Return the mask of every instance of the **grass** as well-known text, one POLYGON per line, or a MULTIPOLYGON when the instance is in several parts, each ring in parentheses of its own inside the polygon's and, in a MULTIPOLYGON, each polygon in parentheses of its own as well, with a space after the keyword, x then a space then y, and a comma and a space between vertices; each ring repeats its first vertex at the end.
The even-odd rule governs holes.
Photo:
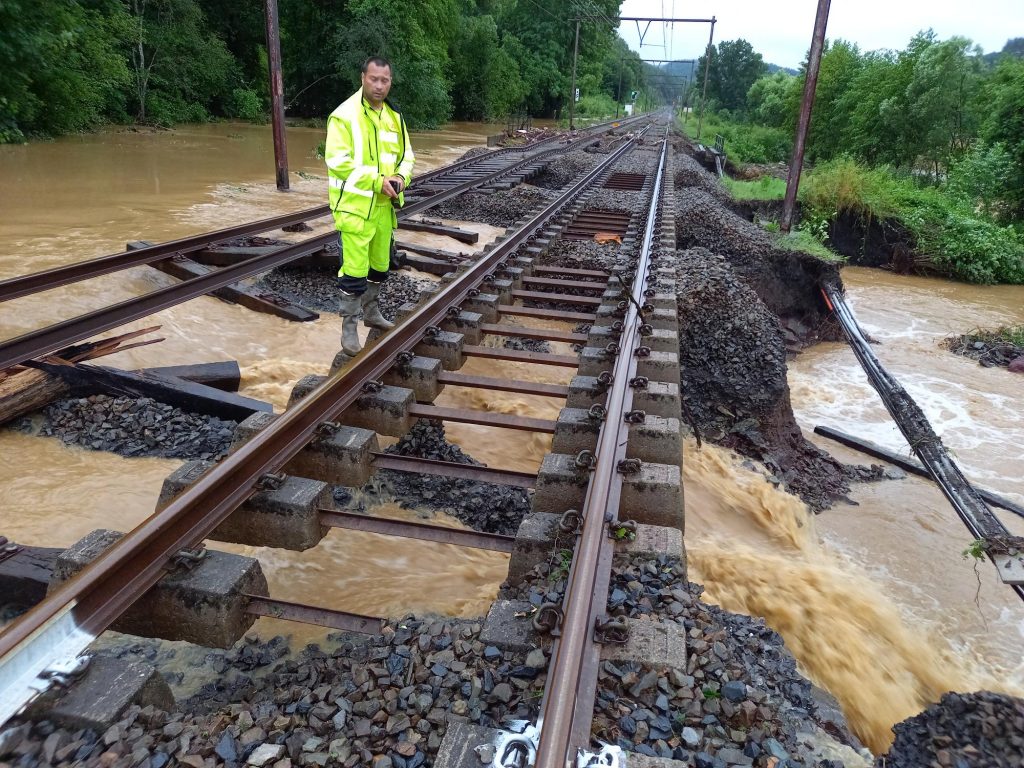
POLYGON ((776 244, 780 249, 804 252, 826 261, 833 262, 844 262, 846 258, 828 248, 811 233, 798 229, 786 234, 780 234, 776 240, 776 244))
POLYGON ((739 181, 726 177, 721 181, 735 200, 752 200, 759 201, 782 200, 785 194, 786 182, 780 179, 770 176, 764 176, 752 181, 739 181))

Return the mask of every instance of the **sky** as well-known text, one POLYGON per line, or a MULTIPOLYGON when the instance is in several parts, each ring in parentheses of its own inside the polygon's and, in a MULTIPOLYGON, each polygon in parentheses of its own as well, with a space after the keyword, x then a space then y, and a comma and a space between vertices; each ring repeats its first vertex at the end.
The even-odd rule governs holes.
MULTIPOLYGON (((967 36, 987 52, 1001 50, 1007 39, 1024 36, 1024 0, 930 0, 926 2, 907 0, 832 0, 826 34, 829 39, 842 38, 856 43, 864 50, 904 48, 915 32, 931 27, 942 40, 955 35, 967 36)), ((714 34, 716 42, 744 38, 770 63, 797 69, 809 46, 818 0, 623 0, 620 16, 717 18, 714 34)), ((622 22, 619 32, 632 49, 651 59, 689 59, 702 55, 708 39, 709 24, 676 24, 668 30, 664 24, 652 23, 644 36, 642 48, 636 22, 622 22)), ((640 21, 640 32, 645 32, 646 23, 640 21)))

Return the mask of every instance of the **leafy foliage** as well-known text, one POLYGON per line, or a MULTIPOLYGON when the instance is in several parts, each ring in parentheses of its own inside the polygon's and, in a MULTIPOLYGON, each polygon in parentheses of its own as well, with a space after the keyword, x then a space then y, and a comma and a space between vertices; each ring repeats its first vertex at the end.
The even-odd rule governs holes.
POLYGON ((803 200, 812 213, 832 218, 842 212, 853 212, 867 218, 897 219, 914 235, 918 252, 931 259, 936 268, 953 277, 973 283, 1024 283, 1024 238, 1010 226, 1003 226, 977 213, 972 202, 930 186, 923 186, 913 178, 896 174, 886 168, 869 168, 848 157, 842 157, 814 168, 802 188, 803 200))
MULTIPOLYGON (((761 54, 754 51, 750 43, 742 39, 731 41, 721 41, 716 48, 710 48, 710 69, 708 77, 708 96, 717 102, 720 107, 729 110, 736 110, 745 108, 747 93, 753 84, 767 70, 761 54)), ((696 82, 703 82, 705 69, 708 65, 708 56, 703 56, 698 63, 696 82)))
MULTIPOLYGON (((554 0, 539 5, 527 0, 355 0, 333 4, 318 0, 278 0, 287 113, 291 117, 325 116, 358 87, 360 64, 370 55, 385 55, 394 62, 393 98, 413 128, 434 127, 450 119, 498 119, 527 108, 535 116, 564 115, 568 104, 575 27, 570 20, 582 12, 602 20, 581 25, 577 82, 581 92, 580 113, 612 114, 616 98, 642 88, 646 67, 616 34, 614 23, 604 21, 618 13, 618 0, 554 0)), ((269 101, 263 3, 255 0, 0 0, 0 62, 6 75, 0 80, 0 142, 88 129, 105 122, 131 120, 163 124, 222 116, 255 121, 266 119, 269 101)))

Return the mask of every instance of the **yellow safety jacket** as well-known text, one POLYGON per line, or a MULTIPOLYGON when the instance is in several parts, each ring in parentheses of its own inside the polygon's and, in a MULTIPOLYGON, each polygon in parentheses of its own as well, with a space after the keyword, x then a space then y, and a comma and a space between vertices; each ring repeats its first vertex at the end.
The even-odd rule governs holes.
MULTIPOLYGON (((338 107, 328 119, 325 159, 328 170, 329 202, 338 230, 351 232, 359 231, 370 216, 375 199, 379 202, 390 201, 381 191, 384 180, 390 176, 401 176, 407 188, 410 182, 415 159, 405 122, 401 115, 386 102, 378 114, 364 98, 361 88, 338 107)), ((404 205, 404 195, 399 194, 398 205, 404 205)))

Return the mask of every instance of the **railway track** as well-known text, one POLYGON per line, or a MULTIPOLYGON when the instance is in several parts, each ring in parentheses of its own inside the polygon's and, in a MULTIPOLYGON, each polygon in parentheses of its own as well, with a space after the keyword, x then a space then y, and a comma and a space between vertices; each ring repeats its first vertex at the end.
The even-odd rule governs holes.
MULTIPOLYGON (((326 380, 301 381, 290 407, 281 416, 256 415, 260 425, 228 457, 184 484, 179 494, 0 634, 0 723, 10 718, 34 696, 43 678, 57 678, 82 666, 79 655, 102 631, 114 625, 179 562, 202 559, 201 541, 218 536, 256 492, 287 482, 281 473, 317 440, 345 429, 401 435, 420 418, 554 434, 553 451, 537 475, 403 457, 371 450, 365 458, 372 468, 452 476, 534 489, 534 511, 557 512, 575 526, 576 546, 562 605, 546 606, 539 626, 556 636, 538 722, 524 732, 499 732, 494 747, 505 756, 522 753, 541 766, 565 765, 571 755, 591 753, 590 725, 603 640, 628 629, 605 615, 614 543, 608 531, 636 524, 618 519, 624 492, 643 495, 651 449, 638 448, 637 430, 678 436, 678 419, 647 416, 637 405, 665 396, 678 417, 678 363, 672 349, 674 321, 652 255, 663 232, 659 219, 668 154, 666 140, 650 141, 653 125, 633 135, 559 196, 415 306, 408 306, 399 325, 326 380), (611 272, 544 263, 552 239, 623 226, 622 215, 588 208, 586 197, 602 187, 623 189, 616 166, 634 152, 650 158, 651 173, 631 175, 626 187, 647 195, 649 209, 626 218, 622 249, 634 255, 611 272), (567 398, 568 405, 557 421, 435 406, 429 392, 448 385, 567 398), (460 373, 461 361, 475 357, 579 369, 570 385, 542 384, 460 373), (485 336, 512 335, 578 345, 577 356, 500 349, 480 343, 485 336), (589 333, 514 325, 515 317, 592 325, 589 333), (569 464, 575 508, 566 507, 564 464, 569 464), (432 371, 433 382, 425 385, 424 370, 432 371)), ((319 508, 316 526, 339 527, 515 552, 516 538, 386 520, 319 508)), ((242 595, 248 616, 271 615, 367 633, 380 631, 381 619, 277 600, 264 593, 242 595)), ((480 184, 476 176, 430 195, 423 204, 480 184)), ((140 309, 106 315, 109 328, 140 309)), ((6 344, 6 361, 15 361, 26 349, 6 344)), ((274 254, 283 263, 305 243, 274 254)), ((242 268, 248 275, 269 268, 264 261, 242 268)), ((538 160, 533 154, 510 167, 518 170, 538 160)), ((508 167, 483 177, 500 179, 508 167)))
MULTIPOLYGON (((336 234, 331 232, 256 256, 191 279, 0 342, 0 370, 5 370, 31 359, 52 353, 68 345, 298 259, 336 241, 336 234)), ((588 146, 620 124, 602 124, 562 146, 555 138, 523 150, 511 150, 494 159, 490 155, 467 159, 417 178, 417 186, 422 185, 431 193, 427 198, 409 202, 399 213, 400 222, 467 191, 503 179, 521 180, 531 173, 536 173, 559 154, 588 146)), ((20 277, 0 281, 0 302, 201 249, 228 239, 319 217, 328 213, 326 206, 212 233, 145 247, 20 277)))
MULTIPOLYGON (((258 234, 324 217, 331 212, 326 204, 311 208, 179 239, 11 278, 0 280, 0 303, 178 255, 195 252, 239 237, 258 234)), ((461 192, 513 172, 528 159, 540 160, 577 146, 610 131, 615 127, 636 124, 639 118, 616 122, 602 123, 589 129, 578 139, 563 146, 564 139, 558 136, 521 148, 504 148, 486 154, 464 159, 416 176, 407 196, 409 203, 399 216, 405 218, 425 210, 461 192)))

